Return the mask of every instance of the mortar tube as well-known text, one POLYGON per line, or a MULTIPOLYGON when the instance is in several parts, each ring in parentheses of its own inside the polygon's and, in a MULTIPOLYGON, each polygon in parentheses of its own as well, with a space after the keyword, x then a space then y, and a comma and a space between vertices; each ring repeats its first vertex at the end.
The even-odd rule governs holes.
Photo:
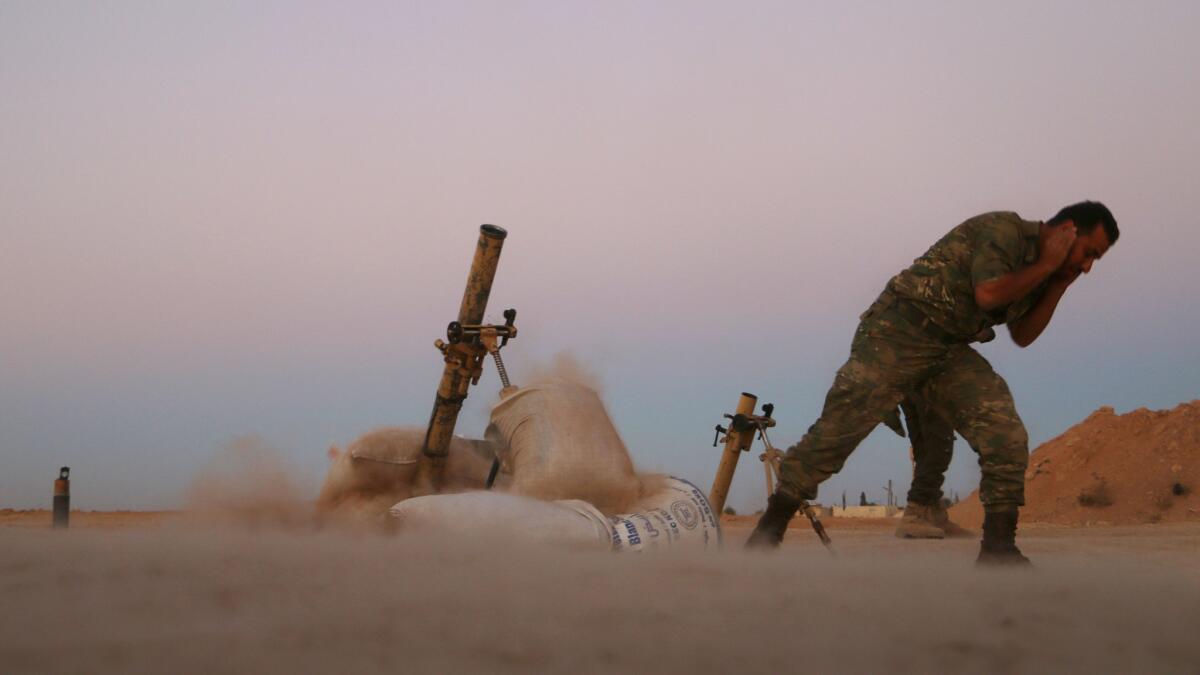
POLYGON ((69 467, 61 467, 59 479, 54 480, 53 495, 52 527, 57 528, 69 528, 70 492, 69 467))
MULTIPOLYGON (((440 491, 448 450, 462 403, 467 398, 471 375, 456 363, 446 362, 438 389, 423 445, 422 454, 417 470, 416 485, 436 493, 440 491)), ((457 320, 461 325, 477 325, 482 322, 496 271, 500 254, 507 233, 503 228, 485 223, 481 228, 474 257, 469 272, 457 320)), ((463 339, 468 342, 478 341, 478 336, 468 336, 463 339)))
MULTIPOLYGON (((748 449, 754 437, 755 429, 734 430, 732 422, 726 436, 725 446, 709 497, 709 501, 714 511, 715 517, 719 519, 722 514, 738 461, 743 450, 748 449)), ((735 414, 753 415, 757 400, 755 395, 743 392, 739 399, 735 414)))

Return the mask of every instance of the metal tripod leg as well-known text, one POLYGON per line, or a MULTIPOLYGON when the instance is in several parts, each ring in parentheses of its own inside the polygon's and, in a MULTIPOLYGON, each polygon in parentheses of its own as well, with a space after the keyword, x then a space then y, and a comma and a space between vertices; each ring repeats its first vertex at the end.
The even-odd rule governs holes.
MULTIPOLYGON (((769 495, 774 493, 774 485, 779 483, 779 470, 783 455, 771 443, 767 435, 765 427, 759 426, 759 432, 766 449, 760 457, 764 464, 769 495)), ((806 501, 802 501, 800 510, 808 519, 814 531, 821 542, 831 554, 837 556, 830 539, 812 507, 806 501)))
MULTIPOLYGON (((493 337, 490 343, 486 342, 495 363, 501 382, 503 389, 507 389, 511 386, 508 377, 500 352, 493 337)), ((491 490, 501 468, 501 461, 498 454, 493 459, 485 485, 486 490, 491 490)))
POLYGON ((767 495, 774 494, 775 488, 779 481, 779 467, 781 460, 781 453, 772 446, 768 446, 767 450, 760 456, 760 460, 763 462, 766 481, 767 495))

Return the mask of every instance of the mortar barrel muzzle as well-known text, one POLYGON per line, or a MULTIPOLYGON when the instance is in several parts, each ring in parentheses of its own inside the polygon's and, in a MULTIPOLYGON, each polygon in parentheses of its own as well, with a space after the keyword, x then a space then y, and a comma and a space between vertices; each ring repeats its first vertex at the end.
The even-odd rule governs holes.
POLYGON ((488 223, 480 226, 480 234, 468 278, 458 318, 459 323, 465 325, 481 324, 493 283, 500 255, 507 232, 502 228, 488 223))

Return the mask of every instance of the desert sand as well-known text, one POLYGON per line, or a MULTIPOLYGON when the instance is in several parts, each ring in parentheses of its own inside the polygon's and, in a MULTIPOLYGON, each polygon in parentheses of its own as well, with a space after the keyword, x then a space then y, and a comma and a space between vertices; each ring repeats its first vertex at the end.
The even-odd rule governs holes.
MULTIPOLYGON (((1021 512, 1021 522, 1069 525, 1116 525, 1200 521, 1200 400, 1181 403, 1172 409, 1154 411, 1142 408, 1118 416, 1111 407, 1102 407, 1063 433, 1034 449, 1026 473, 1026 502, 1021 512)), ((952 509, 952 516, 963 525, 976 527, 984 520, 977 490, 952 509)))
POLYGON ((972 564, 977 539, 900 540, 891 535, 892 521, 827 521, 838 556, 824 551, 805 522, 796 521, 783 548, 774 554, 743 553, 749 518, 726 519, 724 550, 705 554, 634 555, 505 545, 505 541, 453 541, 258 522, 255 526, 199 524, 177 514, 120 514, 111 518, 73 513, 71 530, 50 530, 48 512, 7 512, 0 519, 0 663, 5 673, 272 672, 892 672, 1124 672, 1195 673, 1200 667, 1200 522, 1089 528, 1030 526, 1021 531, 1023 549, 1036 562, 1033 570, 978 570, 972 564))
MULTIPOLYGON (((755 517, 724 517, 724 546, 718 550, 618 553, 521 543, 514 532, 472 537, 379 527, 380 520, 329 518, 253 447, 241 448, 198 479, 186 512, 73 512, 69 530, 51 530, 49 512, 0 510, 0 673, 531 672, 625 672, 704 673, 797 671, 851 673, 1200 672, 1200 512, 1196 489, 1200 484, 1200 401, 1165 411, 1135 411, 1122 416, 1103 408, 1034 452, 1018 543, 1034 562, 1033 569, 979 569, 973 565, 979 535, 941 540, 896 539, 895 520, 825 519, 837 556, 822 547, 804 519, 797 519, 780 551, 750 554, 741 549, 755 517)), ((982 514, 973 496, 951 510, 961 523, 974 527, 982 514)))

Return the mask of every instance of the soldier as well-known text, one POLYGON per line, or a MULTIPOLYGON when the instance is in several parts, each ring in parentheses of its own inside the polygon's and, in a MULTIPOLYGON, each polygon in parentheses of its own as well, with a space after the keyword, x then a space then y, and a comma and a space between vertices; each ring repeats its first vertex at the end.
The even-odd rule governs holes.
POLYGON ((903 538, 943 538, 947 536, 964 536, 970 533, 951 521, 943 500, 942 484, 952 459, 954 438, 953 424, 948 413, 931 400, 931 383, 926 383, 922 390, 909 395, 901 402, 899 410, 889 412, 882 421, 897 434, 910 439, 913 464, 913 475, 903 516, 897 526, 896 536, 903 538), (901 423, 900 410, 904 413, 905 422, 901 423))
POLYGON ((815 499, 819 484, 841 469, 848 456, 876 425, 892 416, 902 402, 924 401, 939 410, 979 456, 981 471, 980 497, 986 511, 978 563, 1029 564, 1015 544, 1019 508, 1024 502, 1024 473, 1028 460, 1028 438, 1005 382, 968 343, 992 338, 991 326, 1006 323, 1012 338, 1021 348, 1033 343, 1046 327, 1066 289, 1116 242, 1120 232, 1110 211, 1099 202, 1084 202, 1064 208, 1047 223, 1027 221, 1010 212, 985 213, 959 224, 905 270, 893 277, 876 301, 861 315, 847 362, 838 370, 820 417, 798 443, 789 448, 782 463, 779 483, 747 544, 751 547, 777 547, 802 500, 815 499))
MULTIPOLYGON (((895 536, 903 538, 943 538, 947 536, 963 536, 970 533, 949 519, 941 488, 952 458, 954 439, 953 424, 948 413, 934 404, 927 384, 926 390, 908 397, 901 403, 912 451, 913 475, 903 516, 897 526, 895 536)), ((901 431, 897 425, 892 428, 901 431)))

